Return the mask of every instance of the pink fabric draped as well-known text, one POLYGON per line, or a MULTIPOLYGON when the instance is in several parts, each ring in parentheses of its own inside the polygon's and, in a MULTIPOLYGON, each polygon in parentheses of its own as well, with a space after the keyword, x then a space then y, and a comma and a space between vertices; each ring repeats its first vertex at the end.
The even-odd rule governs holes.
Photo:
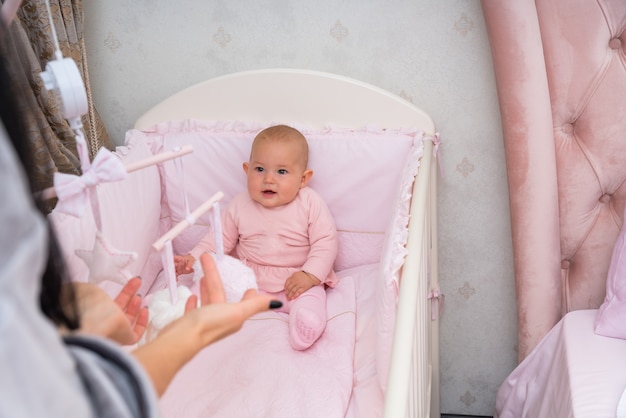
POLYGON ((514 254, 518 319, 519 354, 521 359, 560 318, 559 233, 557 191, 555 160, 550 103, 538 22, 534 2, 521 0, 502 2, 484 1, 482 5, 491 45, 501 112, 507 168, 514 254))
POLYGON ((500 106, 508 177, 518 315, 519 358, 523 359, 564 314, 572 310, 596 308, 603 302, 608 267, 613 246, 622 224, 626 173, 626 117, 626 70, 624 53, 626 17, 626 2, 619 0, 522 0, 496 1, 482 0, 482 6, 491 47, 500 106))

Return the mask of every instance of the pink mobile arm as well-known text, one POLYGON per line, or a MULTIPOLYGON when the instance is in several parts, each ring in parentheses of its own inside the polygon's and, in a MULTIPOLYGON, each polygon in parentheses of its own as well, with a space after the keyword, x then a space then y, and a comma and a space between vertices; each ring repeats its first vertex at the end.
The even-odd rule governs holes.
MULTIPOLYGON (((125 166, 127 172, 130 173, 158 163, 191 153, 194 148, 190 145, 184 145, 186 146, 179 147, 172 150, 163 152, 129 164, 125 166)), ((50 187, 40 192, 39 196, 44 200, 51 199, 57 197, 54 187, 50 187)))

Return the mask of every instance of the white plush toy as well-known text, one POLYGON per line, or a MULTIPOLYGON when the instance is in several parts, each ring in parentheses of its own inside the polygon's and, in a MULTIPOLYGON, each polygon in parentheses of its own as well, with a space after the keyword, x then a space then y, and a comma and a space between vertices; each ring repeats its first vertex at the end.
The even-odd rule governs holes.
MULTIPOLYGON (((215 261, 222 280, 227 302, 236 302, 240 301, 244 294, 249 289, 253 289, 258 290, 255 274, 251 269, 238 259, 234 257, 226 255, 222 255, 219 257, 214 256, 215 261)), ((204 274, 199 260, 196 260, 194 267, 193 280, 197 288, 200 280, 204 274)))
POLYGON ((167 288, 157 292, 151 296, 148 308, 150 321, 147 328, 139 343, 141 345, 154 339, 163 328, 171 322, 183 315, 187 299, 193 294, 187 286, 178 286, 176 290, 178 298, 175 304, 172 304, 171 296, 170 292, 167 288))
MULTIPOLYGON (((179 283, 185 283, 192 279, 191 288, 182 284, 177 287, 177 301, 173 305, 170 290, 166 288, 155 293, 151 298, 148 306, 150 322, 140 344, 150 341, 168 324, 183 315, 187 299, 193 294, 199 295, 199 283, 204 274, 199 259, 194 265, 194 272, 187 275, 179 275, 179 283)), ((223 284, 227 302, 239 302, 248 289, 258 289, 254 272, 238 259, 228 255, 214 256, 214 258, 223 284)))

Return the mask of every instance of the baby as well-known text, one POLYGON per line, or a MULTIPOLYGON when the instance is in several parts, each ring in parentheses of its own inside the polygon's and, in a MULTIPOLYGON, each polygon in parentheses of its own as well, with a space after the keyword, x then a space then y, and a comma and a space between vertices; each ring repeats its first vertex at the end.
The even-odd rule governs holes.
MULTIPOLYGON (((296 129, 282 124, 264 129, 254 138, 249 161, 243 163, 243 169, 247 176, 247 191, 235 196, 222 215, 224 252, 234 254, 254 271, 260 291, 270 293, 277 299, 283 302, 283 307, 277 311, 289 312, 289 342, 295 350, 307 350, 322 334, 326 326, 326 286, 334 287, 338 280, 332 268, 338 252, 337 233, 333 218, 326 204, 316 192, 306 186, 314 172, 308 168, 308 145, 305 137, 296 129)), ((208 233, 189 254, 175 257, 176 274, 190 273, 196 260, 205 252, 215 253, 212 235, 208 233)))

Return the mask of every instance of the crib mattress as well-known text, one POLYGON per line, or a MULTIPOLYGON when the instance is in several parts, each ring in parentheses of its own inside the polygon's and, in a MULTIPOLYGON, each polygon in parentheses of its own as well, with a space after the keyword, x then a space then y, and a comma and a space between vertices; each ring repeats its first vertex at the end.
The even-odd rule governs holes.
MULTIPOLYGON (((318 362, 313 366, 304 359, 284 357, 281 341, 287 341, 287 336, 281 337, 274 321, 268 321, 261 329, 259 324, 278 314, 270 312, 258 315, 255 328, 265 335, 273 335, 270 339, 259 337, 252 328, 247 329, 247 324, 237 333, 203 350, 181 370, 161 399, 160 406, 163 416, 168 418, 206 416, 261 416, 375 418, 382 416, 383 396, 377 379, 374 352, 376 333, 375 287, 368 277, 379 274, 378 264, 370 264, 337 272, 341 280, 334 290, 347 294, 355 305, 347 309, 344 297, 340 304, 329 295, 329 315, 332 319, 323 337, 312 351, 302 352, 301 356, 327 358, 325 353, 336 359, 332 364, 326 361, 318 362), (264 362, 271 362, 272 356, 278 354, 282 362, 302 361, 289 374, 285 370, 273 369, 272 377, 281 377, 277 383, 274 378, 263 384, 263 389, 253 394, 247 389, 250 380, 255 378, 254 373, 246 370, 241 359, 235 363, 216 359, 230 359, 239 354, 239 346, 250 346, 252 341, 259 352, 274 354, 265 356, 264 362), (268 388, 283 388, 287 386, 295 392, 294 396, 282 397, 278 400, 261 394, 267 394, 268 388), (318 344, 328 337, 330 346, 322 350, 318 344), (352 318, 352 335, 346 327, 348 318, 352 318), (309 385, 306 398, 301 398, 303 388, 309 385), (304 399, 308 402, 299 401, 294 404, 293 399, 304 399), (299 382, 295 378, 302 378, 306 384, 299 382), (340 319, 345 326, 336 325, 340 319), (340 370, 335 367, 342 365, 345 369, 340 370), (315 404, 316 408, 303 408, 315 404), (356 310, 357 315, 348 315, 356 310), (206 369, 206 374, 197 372, 206 369), (302 408, 296 412, 296 406, 302 408)), ((259 375, 264 381, 268 374, 263 373, 259 375)), ((259 365, 260 370, 269 366, 259 365)))
POLYGON ((509 376, 499 389, 496 407, 496 417, 504 418, 513 417, 615 417, 618 405, 626 387, 626 340, 604 337, 595 334, 593 328, 597 310, 582 310, 568 313, 549 333, 519 366, 509 376))

